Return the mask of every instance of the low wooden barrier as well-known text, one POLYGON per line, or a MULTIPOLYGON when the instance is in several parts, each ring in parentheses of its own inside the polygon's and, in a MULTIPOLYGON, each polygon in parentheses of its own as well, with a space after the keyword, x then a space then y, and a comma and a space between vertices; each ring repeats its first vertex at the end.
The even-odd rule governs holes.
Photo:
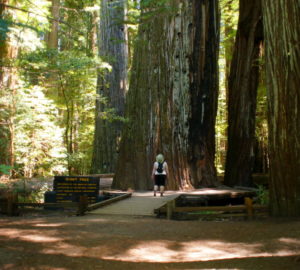
POLYGON ((87 206, 87 211, 91 211, 101 207, 104 206, 108 205, 115 202, 128 198, 132 196, 132 193, 127 193, 123 194, 119 196, 114 197, 110 199, 105 200, 97 203, 92 204, 87 206))
POLYGON ((18 195, 15 193, 9 192, 4 195, 0 197, 0 212, 1 212, 8 215, 15 215, 19 212, 18 211, 16 203, 18 202, 18 195))
POLYGON ((27 207, 31 207, 44 208, 49 207, 61 209, 66 208, 77 208, 76 214, 79 215, 83 215, 86 211, 88 203, 88 199, 87 196, 80 196, 79 202, 71 202, 49 203, 40 203, 22 202, 18 202, 18 194, 14 193, 9 193, 4 197, 0 197, 0 212, 9 216, 14 216, 19 215, 20 211, 20 208, 27 207))
POLYGON ((171 219, 177 213, 195 213, 199 212, 200 217, 224 217, 243 216, 250 220, 255 216, 259 216, 261 212, 264 214, 268 212, 268 207, 261 205, 253 204, 253 200, 251 198, 246 197, 244 205, 215 206, 203 206, 181 207, 176 207, 176 199, 169 201, 160 207, 154 210, 154 211, 158 216, 162 214, 166 214, 167 219, 171 219), (204 213, 208 211, 210 213, 204 213))
POLYGON ((108 173, 106 174, 96 174, 86 175, 89 176, 94 176, 102 178, 113 178, 115 174, 113 173, 108 173))
POLYGON ((127 198, 131 197, 133 193, 125 193, 119 196, 96 203, 88 205, 88 196, 80 196, 79 202, 71 202, 49 203, 36 203, 22 202, 18 202, 18 198, 17 194, 13 193, 9 193, 6 197, 0 197, 0 212, 9 216, 19 215, 20 208, 25 207, 37 207, 44 208, 48 207, 61 209, 68 208, 77 208, 76 215, 84 215, 86 211, 91 211, 96 209, 127 198))

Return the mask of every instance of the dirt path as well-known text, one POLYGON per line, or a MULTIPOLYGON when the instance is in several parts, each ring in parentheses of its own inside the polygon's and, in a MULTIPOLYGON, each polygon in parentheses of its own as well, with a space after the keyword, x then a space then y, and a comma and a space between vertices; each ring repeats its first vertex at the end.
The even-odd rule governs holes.
POLYGON ((103 215, 88 215, 83 217, 69 216, 36 217, 30 216, 11 218, 0 216, 0 269, 55 269, 59 270, 84 269, 189 269, 289 269, 300 269, 300 220, 289 220, 233 221, 216 222, 212 221, 172 221, 150 217, 103 215))

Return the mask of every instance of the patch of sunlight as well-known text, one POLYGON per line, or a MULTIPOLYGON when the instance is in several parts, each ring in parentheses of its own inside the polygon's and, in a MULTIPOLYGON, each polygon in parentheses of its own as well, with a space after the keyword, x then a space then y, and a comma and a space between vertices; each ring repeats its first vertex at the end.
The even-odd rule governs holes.
POLYGON ((201 241, 183 242, 178 245, 178 243, 169 241, 151 241, 149 242, 145 242, 135 246, 123 253, 116 253, 113 255, 102 255, 103 259, 124 261, 147 262, 182 262, 205 261, 227 259, 237 258, 262 257, 282 256, 295 255, 300 254, 292 248, 290 249, 279 250, 272 252, 263 252, 264 248, 261 244, 230 243, 214 241, 201 241))
MULTIPOLYGON (((86 218, 86 221, 93 223, 91 222, 96 223, 98 224, 99 223, 108 223, 108 220, 103 218, 97 218, 99 217, 95 218, 91 218, 90 217, 86 218)), ((82 224, 85 226, 86 224, 87 223, 82 224)))
POLYGON ((66 223, 55 223, 51 224, 51 223, 46 224, 38 223, 39 224, 34 224, 31 226, 36 227, 59 227, 67 225, 66 223))
MULTIPOLYGON (((59 267, 54 267, 52 265, 50 269, 48 265, 43 266, 45 265, 41 265, 40 264, 39 269, 44 269, 59 270, 68 270, 71 268, 59 267)), ((33 268, 28 268, 31 269, 35 269, 33 268)))
POLYGON ((40 252, 44 254, 52 255, 59 254, 63 254, 70 257, 78 257, 85 256, 90 257, 86 255, 89 254, 89 249, 87 248, 79 247, 75 245, 68 244, 66 243, 61 242, 52 247, 48 246, 47 248, 43 248, 40 252))
MULTIPOLYGON (((135 191, 132 195, 132 197, 150 197, 156 199, 160 198, 159 194, 160 194, 158 190, 157 193, 158 196, 156 197, 153 196, 153 191, 135 191)), ((164 196, 168 197, 172 196, 176 197, 179 194, 184 192, 176 191, 168 190, 164 192, 164 196)))
POLYGON ((279 241, 283 243, 291 244, 295 244, 300 245, 300 240, 292 238, 279 238, 279 241))
POLYGON ((188 242, 166 241, 153 241, 141 242, 124 250, 120 246, 100 245, 90 247, 74 245, 60 241, 54 246, 49 245, 41 250, 39 252, 46 254, 63 254, 70 257, 79 257, 83 256, 100 259, 130 262, 167 263, 207 261, 217 260, 246 258, 282 256, 287 256, 300 255, 299 249, 295 249, 294 245, 289 246, 285 245, 282 247, 266 252, 263 244, 257 243, 253 244, 245 243, 231 243, 219 241, 194 241, 188 242))
POLYGON ((61 238, 46 236, 42 233, 37 231, 31 230, 10 229, 9 229, 0 229, 0 236, 2 236, 11 239, 25 241, 43 243, 47 243, 56 242, 62 240, 61 238))

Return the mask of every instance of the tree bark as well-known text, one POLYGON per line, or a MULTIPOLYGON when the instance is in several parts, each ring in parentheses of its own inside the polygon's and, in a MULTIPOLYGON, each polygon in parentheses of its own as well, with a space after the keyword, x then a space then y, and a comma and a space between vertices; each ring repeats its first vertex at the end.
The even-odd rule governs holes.
MULTIPOLYGON (((0 42, 0 84, 1 96, 5 96, 6 102, 0 104, 1 109, 5 112, 1 120, 0 129, 0 153, 1 151, 0 160, 0 164, 10 165, 12 167, 14 166, 15 158, 15 150, 14 146, 15 142, 15 123, 16 105, 17 83, 17 70, 12 65, 11 68, 8 64, 18 57, 18 47, 13 45, 14 43, 8 32, 6 35, 1 37, 0 42)), ((4 4, 9 4, 9 1, 3 0, 0 6, 0 17, 8 20, 11 15, 11 11, 7 12, 4 4)))
POLYGON ((155 6, 143 10, 144 16, 149 12, 154 12, 155 16, 150 17, 145 16, 140 25, 138 33, 138 39, 135 49, 129 90, 126 102, 126 116, 129 120, 124 129, 113 187, 118 188, 150 189, 153 185, 151 178, 152 167, 155 157, 159 153, 163 153, 169 166, 170 174, 167 183, 168 188, 173 189, 186 188, 201 185, 211 185, 216 184, 216 175, 214 165, 214 124, 216 112, 217 82, 217 61, 219 26, 217 1, 192 1, 174 0, 162 11, 157 11, 155 6))
POLYGON ((238 27, 234 51, 230 73, 228 87, 228 147, 226 159, 224 183, 230 186, 252 186, 251 175, 254 155, 255 127, 256 100, 259 75, 259 61, 260 49, 263 37, 261 5, 261 0, 248 1, 246 0, 240 0, 240 11, 238 27))
POLYGON ((235 42, 235 35, 232 33, 235 31, 234 26, 234 19, 237 14, 236 15, 237 12, 233 10, 233 7, 237 0, 228 0, 224 6, 224 9, 226 9, 227 15, 224 22, 225 24, 224 28, 224 32, 226 40, 224 41, 225 61, 225 81, 226 93, 226 97, 228 97, 228 84, 230 73, 231 62, 232 60, 235 42))
POLYGON ((193 1, 193 14, 195 27, 194 46, 193 52, 190 61, 190 74, 191 116, 189 120, 189 163, 191 175, 195 187, 205 186, 206 187, 217 185, 216 171, 214 162, 215 154, 215 123, 217 110, 218 88, 218 57, 219 35, 219 14, 218 1, 193 1))
POLYGON ((92 173, 107 173, 114 172, 118 155, 121 130, 123 125, 119 118, 124 116, 125 95, 127 90, 127 62, 128 58, 127 37, 127 30, 124 23, 125 17, 125 1, 114 0, 114 1, 102 0, 100 20, 100 42, 99 53, 102 58, 111 65, 112 70, 98 75, 98 81, 97 92, 100 98, 96 103, 96 117, 95 126, 94 149, 92 164, 92 173), (111 119, 111 116, 106 116, 112 109, 114 119, 111 119), (105 101, 101 100, 105 97, 105 101))
POLYGON ((268 103, 269 141, 270 165, 270 182, 271 208, 273 216, 300 216, 300 143, 299 139, 300 129, 300 87, 300 52, 299 48, 300 32, 300 6, 299 1, 291 1, 287 0, 275 1, 267 0, 263 2, 263 8, 266 56, 266 71, 268 103))
POLYGON ((51 27, 49 32, 47 36, 47 45, 49 49, 57 49, 58 47, 58 39, 59 15, 60 4, 60 0, 51 0, 52 4, 51 9, 51 15, 54 20, 51 20, 51 27))

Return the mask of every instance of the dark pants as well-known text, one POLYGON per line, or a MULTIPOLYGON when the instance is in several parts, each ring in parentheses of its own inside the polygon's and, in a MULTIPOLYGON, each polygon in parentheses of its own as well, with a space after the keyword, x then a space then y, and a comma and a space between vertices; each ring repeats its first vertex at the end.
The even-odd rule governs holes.
POLYGON ((159 174, 157 175, 155 175, 155 185, 160 186, 165 186, 166 176, 167 175, 159 174))

